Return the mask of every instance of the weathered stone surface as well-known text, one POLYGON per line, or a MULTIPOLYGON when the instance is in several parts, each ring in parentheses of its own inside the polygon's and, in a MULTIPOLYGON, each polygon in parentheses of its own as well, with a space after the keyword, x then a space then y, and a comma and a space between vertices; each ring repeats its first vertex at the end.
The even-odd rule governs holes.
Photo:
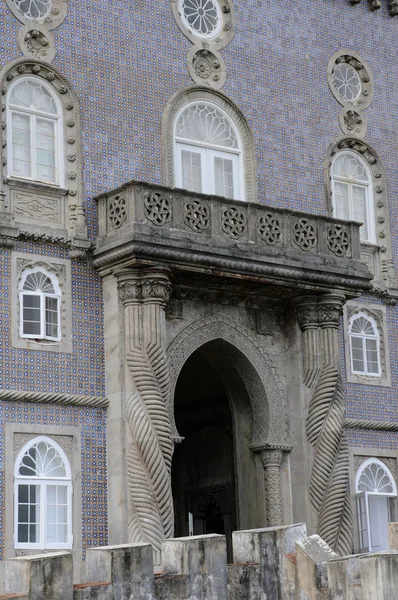
POLYGON ((297 542, 296 547, 296 560, 297 572, 298 594, 298 600, 327 600, 328 594, 328 586, 327 561, 338 556, 318 535, 313 535, 297 542))
POLYGON ((390 550, 398 551, 398 522, 390 522, 388 524, 389 546, 390 550))
MULTIPOLYGON (((164 542, 162 551, 164 576, 188 576, 189 600, 227 600, 226 553, 225 536, 214 535, 195 536, 168 540, 164 542)), ((176 586, 169 581, 170 589, 176 586)), ((183 584, 178 581, 178 587, 182 588, 183 584)), ((162 587, 159 578, 158 589, 162 587)), ((163 587, 163 593, 167 587, 166 583, 163 587)))
POLYGON ((362 582, 362 600, 398 600, 398 552, 381 552, 379 553, 361 555, 359 562, 362 582))
POLYGON ((233 532, 234 564, 250 564, 259 565, 259 571, 248 571, 241 573, 247 578, 251 577, 255 580, 251 585, 256 586, 266 598, 271 598, 277 600, 296 600, 295 546, 298 541, 304 539, 306 535, 306 526, 301 524, 291 526, 259 529, 244 531, 233 532))
POLYGON ((5 566, 6 580, 5 589, 6 593, 24 595, 28 596, 30 600, 72 600, 73 594, 73 559, 71 553, 61 552, 52 553, 14 558, 7 561, 5 566))
POLYGON ((327 564, 328 572, 329 600, 362 600, 361 572, 360 571, 360 555, 353 555, 330 560, 327 564))

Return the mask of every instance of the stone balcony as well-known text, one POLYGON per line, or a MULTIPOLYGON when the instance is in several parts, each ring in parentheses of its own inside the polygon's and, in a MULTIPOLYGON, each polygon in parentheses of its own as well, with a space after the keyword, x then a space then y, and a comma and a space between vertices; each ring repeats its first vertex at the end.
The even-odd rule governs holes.
POLYGON ((193 193, 185 190, 132 181, 116 189, 98 196, 99 230, 94 257, 94 265, 101 271, 137 264, 169 266, 177 277, 207 286, 204 282, 222 276, 224 285, 238 286, 242 282, 271 289, 282 286, 286 294, 307 291, 323 291, 339 289, 349 297, 371 288, 371 275, 360 257, 359 223, 272 207, 263 204, 229 200, 222 197, 193 193))

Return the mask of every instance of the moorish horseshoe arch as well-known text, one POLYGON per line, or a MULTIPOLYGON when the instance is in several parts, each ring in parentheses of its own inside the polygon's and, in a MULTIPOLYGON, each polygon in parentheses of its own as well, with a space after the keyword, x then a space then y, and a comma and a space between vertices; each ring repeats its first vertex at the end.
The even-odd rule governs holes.
POLYGON ((265 350, 253 335, 245 329, 238 326, 230 319, 221 315, 216 315, 198 320, 185 328, 170 344, 167 351, 170 363, 170 392, 167 404, 173 438, 180 438, 175 424, 174 405, 174 399, 176 386, 179 375, 184 365, 190 356, 203 345, 209 342, 219 340, 229 343, 231 347, 228 353, 233 360, 233 365, 237 367, 249 394, 253 415, 253 430, 252 445, 253 449, 268 444, 286 446, 289 442, 289 425, 287 405, 281 382, 272 363, 265 350))

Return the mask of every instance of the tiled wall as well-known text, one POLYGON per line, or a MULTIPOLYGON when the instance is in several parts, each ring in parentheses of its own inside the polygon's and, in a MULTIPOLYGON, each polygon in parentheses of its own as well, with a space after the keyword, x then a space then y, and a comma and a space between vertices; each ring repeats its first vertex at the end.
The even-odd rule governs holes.
POLYGON ((62 406, 0 401, 0 560, 4 558, 4 531, 5 509, 4 468, 5 452, 13 449, 4 449, 4 431, 5 423, 13 423, 35 425, 47 425, 77 427, 81 427, 81 441, 82 505, 82 545, 84 549, 107 544, 106 468, 106 410, 99 408, 92 408, 76 406, 62 406))
MULTIPOLYGON (((326 74, 328 60, 335 51, 347 47, 357 52, 370 64, 375 80, 375 100, 365 112, 368 120, 368 140, 381 156, 387 171, 394 252, 396 248, 398 165, 396 132, 398 127, 398 90, 396 44, 398 19, 388 17, 386 0, 380 10, 372 13, 365 0, 353 7, 347 0, 235 0, 237 31, 235 38, 221 53, 227 65, 227 80, 223 91, 233 99, 248 119, 256 141, 260 202, 318 213, 326 212, 322 167, 327 148, 341 133, 338 124, 339 106, 328 89, 326 74)), ((78 94, 81 108, 85 193, 89 233, 93 240, 97 229, 93 196, 133 178, 161 182, 160 148, 161 118, 166 103, 174 92, 191 84, 185 58, 191 46, 174 22, 169 0, 69 0, 66 20, 53 32, 57 50, 54 63, 71 82, 78 94)), ((10 252, 0 251, 0 345, 1 351, 0 388, 102 395, 104 391, 102 312, 100 281, 88 265, 72 263, 74 351, 72 355, 17 350, 10 347, 10 305, 12 298, 10 287, 10 252)), ((389 308, 389 334, 393 385, 392 389, 347 385, 348 416, 388 420, 397 417, 397 309, 389 308)), ((0 53, 2 66, 21 55, 16 39, 21 25, 8 10, 5 0, 0 0, 0 53)), ((357 445, 389 443, 397 434, 349 432, 350 440, 357 445)), ((102 412, 88 409, 52 407, 54 411, 96 421, 90 427, 104 428, 102 412)), ((51 245, 20 243, 18 251, 64 257, 63 250, 51 245)), ((102 543, 99 531, 85 529, 86 543, 102 543)), ((50 407, 37 406, 35 414, 41 423, 50 407)), ((91 490, 84 500, 87 513, 93 509, 91 490)), ((84 444, 87 461, 93 455, 84 444)))

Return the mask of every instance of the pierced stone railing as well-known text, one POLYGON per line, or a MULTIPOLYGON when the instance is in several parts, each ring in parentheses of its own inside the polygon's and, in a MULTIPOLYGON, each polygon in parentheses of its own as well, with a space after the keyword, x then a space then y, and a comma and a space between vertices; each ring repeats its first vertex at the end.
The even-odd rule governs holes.
MULTIPOLYGON (((96 263, 100 267, 102 253, 132 242, 136 251, 139 243, 149 242, 153 250, 158 247, 157 256, 161 258, 160 246, 196 252, 195 263, 201 263, 198 253, 222 256, 252 262, 279 264, 284 267, 301 264, 301 268, 312 270, 319 268, 352 275, 363 282, 358 286, 367 289, 370 276, 360 257, 359 223, 267 206, 263 204, 229 200, 222 197, 194 193, 184 190, 133 181, 97 198, 99 214, 99 236, 97 240, 96 263)), ((163 255, 171 258, 171 250, 163 255)))

